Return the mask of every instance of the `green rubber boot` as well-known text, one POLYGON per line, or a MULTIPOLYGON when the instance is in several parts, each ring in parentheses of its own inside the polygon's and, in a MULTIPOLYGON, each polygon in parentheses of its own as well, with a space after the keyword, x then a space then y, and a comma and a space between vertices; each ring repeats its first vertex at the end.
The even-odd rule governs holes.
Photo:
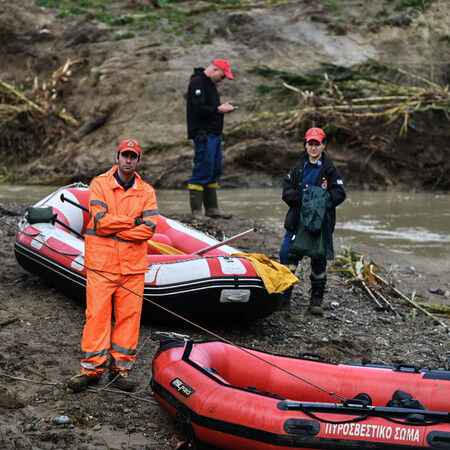
POLYGON ((190 202, 191 214, 196 217, 204 217, 202 212, 203 192, 198 190, 190 189, 189 192, 189 198, 190 202))
POLYGON ((232 216, 232 214, 221 211, 218 207, 217 194, 217 188, 211 188, 205 187, 203 194, 203 201, 205 208, 205 215, 209 217, 216 218, 230 219, 232 216))

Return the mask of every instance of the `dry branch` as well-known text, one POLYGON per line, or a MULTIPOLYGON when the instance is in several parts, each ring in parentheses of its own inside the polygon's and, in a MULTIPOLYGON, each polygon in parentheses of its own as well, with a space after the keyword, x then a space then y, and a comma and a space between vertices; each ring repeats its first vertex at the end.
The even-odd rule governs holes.
POLYGON ((449 331, 449 327, 444 323, 437 318, 432 314, 422 307, 416 302, 413 299, 409 298, 381 277, 375 273, 375 277, 380 281, 386 285, 387 285, 398 295, 416 308, 433 319, 437 323, 445 328, 448 333, 449 331))

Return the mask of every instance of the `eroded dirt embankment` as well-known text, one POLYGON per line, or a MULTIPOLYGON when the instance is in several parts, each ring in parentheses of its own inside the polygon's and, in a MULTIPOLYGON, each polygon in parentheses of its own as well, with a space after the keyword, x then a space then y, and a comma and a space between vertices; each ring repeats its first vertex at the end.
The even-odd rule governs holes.
MULTIPOLYGON (((231 59, 235 80, 220 87, 221 96, 241 106, 237 112, 226 117, 226 130, 231 132, 225 144, 224 185, 238 187, 265 185, 270 181, 276 183, 298 159, 305 130, 314 124, 325 127, 330 138, 329 152, 343 172, 348 187, 380 189, 448 190, 450 186, 448 118, 436 111, 418 115, 412 110, 388 126, 385 119, 377 119, 378 110, 374 109, 364 121, 357 120, 358 108, 338 117, 335 111, 310 113, 296 124, 292 114, 309 94, 306 86, 300 94, 294 91, 281 102, 257 92, 257 86, 282 85, 282 78, 269 79, 251 70, 255 66, 290 72, 303 76, 310 74, 327 77, 323 63, 352 67, 370 58, 428 78, 430 73, 429 52, 424 16, 413 9, 397 11, 392 3, 381 0, 368 3, 343 0, 334 8, 301 0, 278 4, 254 3, 252 7, 210 10, 198 7, 195 2, 182 3, 189 13, 177 28, 163 19, 151 28, 145 19, 125 26, 123 17, 143 17, 140 8, 149 2, 129 2, 107 6, 107 12, 123 18, 110 25, 95 18, 95 11, 87 10, 80 14, 63 15, 56 9, 40 7, 32 0, 19 0, 13 3, 2 0, 0 4, 1 67, 0 80, 25 89, 38 108, 19 100, 14 106, 27 107, 27 112, 2 123, 0 150, 4 163, 0 170, 0 180, 10 179, 58 184, 81 180, 86 181, 110 167, 118 142, 130 136, 140 141, 146 151, 141 173, 158 188, 185 188, 192 168, 192 145, 186 141, 185 92, 193 66, 205 65, 216 56, 231 59), (236 125, 261 115, 276 114, 268 120, 252 122, 236 133, 236 125), (408 119, 406 136, 398 137, 404 119, 408 119), (285 116, 275 116, 283 111, 292 111, 285 116), (127 31, 128 39, 119 38, 127 31), (42 117, 39 107, 47 112, 42 117)), ((450 49, 439 37, 449 33, 448 2, 438 1, 431 5, 429 16, 433 29, 434 71, 441 85, 445 85, 450 49)), ((339 90, 330 79, 328 90, 310 99, 317 108, 322 107, 339 90)), ((3 91, 2 104, 15 97, 9 90, 3 91)))

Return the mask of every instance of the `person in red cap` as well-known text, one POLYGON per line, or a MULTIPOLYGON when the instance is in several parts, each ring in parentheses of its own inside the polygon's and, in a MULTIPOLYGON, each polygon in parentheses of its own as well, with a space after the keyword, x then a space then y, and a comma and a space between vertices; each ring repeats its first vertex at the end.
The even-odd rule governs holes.
MULTIPOLYGON (((284 179, 282 198, 289 207, 284 223, 285 235, 280 251, 280 262, 285 265, 294 273, 300 260, 293 257, 289 252, 299 225, 300 214, 305 193, 308 189, 315 186, 320 188, 319 193, 326 191, 330 197, 326 199, 329 205, 330 231, 332 235, 335 227, 336 215, 335 208, 344 201, 346 197, 344 185, 341 174, 325 151, 326 143, 326 135, 321 128, 314 127, 307 130, 304 141, 305 151, 301 156, 299 164, 292 168, 284 179)), ((309 310, 312 315, 323 315, 322 305, 324 290, 327 281, 326 272, 327 259, 325 255, 320 257, 311 257, 311 272, 310 276, 311 290, 310 305, 309 310)), ((289 309, 292 288, 284 292, 284 303, 289 309)), ((305 216, 308 212, 301 211, 305 216)))
POLYGON ((90 384, 99 380, 104 370, 109 356, 109 374, 115 388, 127 391, 133 390, 136 383, 129 378, 128 374, 134 364, 139 333, 145 273, 148 271, 147 242, 153 235, 156 228, 158 213, 156 197, 153 187, 143 181, 136 171, 141 159, 141 146, 136 140, 128 139, 120 143, 116 156, 117 165, 92 180, 89 191, 89 205, 90 221, 87 227, 85 242, 85 264, 87 268, 86 311, 86 319, 81 346, 82 355, 81 372, 71 378, 68 382, 68 386, 77 391, 83 390, 90 384), (114 311, 115 326, 111 327, 112 311, 114 311))
POLYGON ((206 68, 195 68, 188 87, 187 96, 187 129, 188 139, 193 139, 195 152, 194 161, 194 167, 188 185, 191 213, 197 217, 203 217, 202 204, 204 204, 206 216, 230 218, 231 214, 225 213, 218 208, 217 193, 218 182, 222 174, 222 134, 224 122, 224 115, 233 112, 234 108, 231 101, 221 103, 217 87, 225 78, 233 80, 234 78, 230 70, 230 63, 223 59, 216 59, 206 68))

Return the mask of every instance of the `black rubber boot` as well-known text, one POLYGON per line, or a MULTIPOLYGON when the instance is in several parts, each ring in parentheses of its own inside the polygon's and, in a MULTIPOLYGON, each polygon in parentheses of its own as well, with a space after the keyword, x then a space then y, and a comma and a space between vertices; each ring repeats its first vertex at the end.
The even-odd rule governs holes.
POLYGON ((311 291, 310 306, 309 310, 312 315, 323 316, 323 310, 321 306, 323 299, 325 284, 316 284, 311 286, 311 291))
POLYGON ((203 201, 205 208, 205 215, 209 217, 215 218, 219 218, 230 219, 232 216, 232 214, 221 211, 218 207, 217 194, 217 188, 211 188, 205 187, 203 194, 203 201))
POLYGON ((191 214, 195 216, 196 217, 203 217, 202 211, 203 193, 203 192, 198 190, 190 189, 189 192, 189 197, 191 212, 191 214))
POLYGON ((293 286, 291 286, 291 287, 284 291, 282 294, 280 305, 280 308, 281 310, 290 311, 290 302, 293 289, 293 286))

